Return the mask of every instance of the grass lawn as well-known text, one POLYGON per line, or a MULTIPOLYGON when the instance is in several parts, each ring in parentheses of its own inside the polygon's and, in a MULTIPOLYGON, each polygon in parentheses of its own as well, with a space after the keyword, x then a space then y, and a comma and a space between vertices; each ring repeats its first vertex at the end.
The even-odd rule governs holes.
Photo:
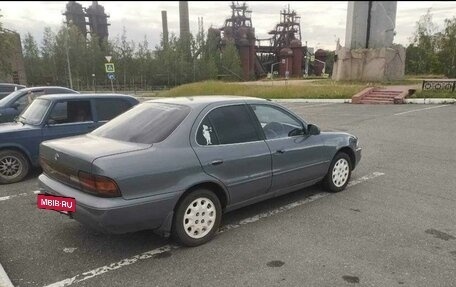
POLYGON ((248 84, 230 83, 218 81, 207 81, 182 85, 167 91, 160 92, 157 96, 162 97, 173 97, 199 95, 235 95, 274 99, 279 98, 305 98, 348 99, 368 85, 356 83, 336 83, 332 81, 323 80, 317 82, 305 84, 294 84, 289 80, 287 84, 281 84, 268 82, 252 85, 248 84))
POLYGON ((450 91, 430 90, 423 90, 425 91, 420 90, 418 91, 409 98, 456 98, 456 91, 452 92, 450 91))
MULTIPOLYGON (((287 81, 280 79, 272 81, 264 80, 253 82, 238 82, 206 81, 186 84, 167 90, 152 94, 149 96, 168 97, 173 97, 203 95, 234 95, 255 97, 273 99, 293 98, 308 99, 351 99, 351 97, 365 88, 374 86, 403 85, 414 85, 419 86, 422 82, 422 78, 415 76, 407 76, 402 80, 398 81, 378 82, 342 81, 335 82, 330 79, 317 78, 311 79, 291 79, 287 81)), ((437 91, 422 91, 417 87, 417 92, 410 98, 454 98, 456 93, 437 91)), ((147 93, 142 96, 148 96, 147 93)))

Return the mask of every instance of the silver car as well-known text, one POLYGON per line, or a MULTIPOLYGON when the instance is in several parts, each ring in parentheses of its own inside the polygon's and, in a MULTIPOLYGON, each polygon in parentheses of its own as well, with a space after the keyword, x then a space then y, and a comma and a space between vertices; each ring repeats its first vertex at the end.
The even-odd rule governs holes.
POLYGON ((269 101, 255 98, 220 96, 170 98, 147 101, 120 115, 101 127, 86 135, 43 142, 40 148, 40 158, 44 173, 39 176, 41 193, 59 197, 70 197, 76 201, 76 211, 64 213, 80 222, 95 229, 111 233, 121 233, 152 229, 164 236, 174 235, 177 240, 188 246, 195 246, 209 241, 219 227, 223 213, 270 198, 298 190, 321 181, 331 193, 341 191, 347 186, 351 173, 361 158, 361 149, 356 136, 338 132, 321 132, 317 126, 310 124, 280 105, 269 101))

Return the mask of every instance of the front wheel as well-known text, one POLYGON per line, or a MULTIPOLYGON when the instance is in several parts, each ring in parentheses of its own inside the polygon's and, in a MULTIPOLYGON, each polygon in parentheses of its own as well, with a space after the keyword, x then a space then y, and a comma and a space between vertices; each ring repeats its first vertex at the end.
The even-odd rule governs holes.
POLYGON ((0 183, 5 184, 13 183, 18 182, 25 178, 30 168, 30 165, 26 157, 20 152, 13 150, 4 150, 0 152, 0 183))
POLYGON ((190 193, 182 200, 177 208, 174 219, 173 232, 174 237, 183 244, 189 246, 198 246, 208 241, 213 237, 219 226, 221 221, 221 216, 222 210, 219 198, 211 191, 204 189, 199 189, 190 193))
POLYGON ((323 180, 324 185, 329 192, 338 192, 344 190, 348 184, 351 174, 351 162, 350 158, 347 154, 343 152, 338 152, 334 158, 331 164, 327 174, 323 180))

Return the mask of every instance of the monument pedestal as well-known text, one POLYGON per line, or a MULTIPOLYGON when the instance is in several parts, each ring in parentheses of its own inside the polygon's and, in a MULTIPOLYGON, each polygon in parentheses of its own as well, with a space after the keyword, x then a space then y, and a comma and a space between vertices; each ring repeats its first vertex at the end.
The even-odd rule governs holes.
POLYGON ((380 81, 400 80, 403 79, 405 71, 405 47, 398 45, 393 45, 393 47, 389 48, 347 49, 349 48, 339 46, 336 52, 336 60, 334 64, 332 79, 337 81, 342 80, 380 81))

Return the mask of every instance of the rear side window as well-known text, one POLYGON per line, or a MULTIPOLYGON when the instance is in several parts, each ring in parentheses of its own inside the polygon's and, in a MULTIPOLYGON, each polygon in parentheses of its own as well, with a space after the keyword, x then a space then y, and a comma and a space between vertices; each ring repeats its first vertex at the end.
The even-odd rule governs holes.
POLYGON ((123 141, 147 144, 151 144, 163 141, 171 134, 190 112, 190 107, 187 106, 161 103, 143 103, 133 108, 110 121, 92 132, 93 135, 123 141))
POLYGON ((90 101, 84 100, 86 101, 78 101, 72 100, 74 101, 63 101, 56 103, 52 109, 49 117, 48 122, 52 124, 59 124, 74 123, 81 122, 92 121, 92 118, 90 101))
POLYGON ((209 141, 211 144, 230 144, 248 142, 260 140, 259 136, 255 129, 253 122, 245 105, 231 105, 233 106, 228 106, 217 108, 210 112, 203 121, 198 130, 197 137, 198 144, 207 145, 209 141), (216 137, 213 135, 213 130, 215 130, 216 137), (207 140, 209 137, 210 141, 207 140))
POLYGON ((96 112, 98 116, 98 121, 106 121, 110 120, 124 112, 128 110, 131 106, 131 104, 124 100, 118 99, 96 99, 95 102, 96 112))
POLYGON ((49 88, 51 89, 46 89, 45 93, 48 94, 71 94, 75 93, 75 91, 66 89, 54 88, 49 88))
POLYGON ((15 87, 13 86, 1 86, 0 84, 0 92, 11 92, 15 91, 15 87))

